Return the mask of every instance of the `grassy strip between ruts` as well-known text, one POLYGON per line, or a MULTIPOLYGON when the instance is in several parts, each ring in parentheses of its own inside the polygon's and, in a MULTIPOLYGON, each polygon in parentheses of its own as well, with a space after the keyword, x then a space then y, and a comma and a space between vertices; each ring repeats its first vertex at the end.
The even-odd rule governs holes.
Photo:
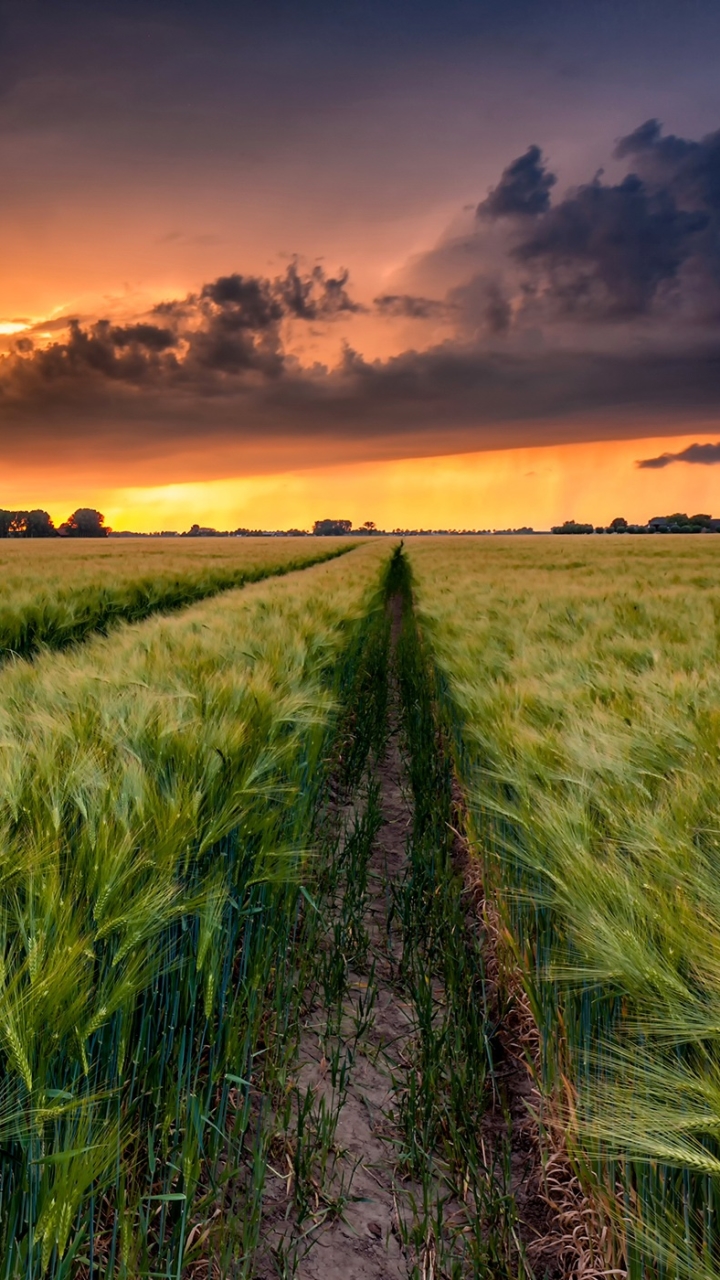
POLYGON ((3 1075, 0 1097, 0 1277, 188 1276, 211 1247, 223 1274, 252 1275, 266 1158, 268 1090, 288 1052, 295 976, 293 953, 309 869, 308 856, 318 795, 343 698, 354 700, 363 667, 362 631, 380 607, 377 583, 388 544, 356 549, 349 560, 224 595, 172 617, 157 617, 71 652, 6 669, 0 683, 0 1037, 3 1075))
POLYGON ((454 865, 452 765, 439 715, 434 672, 413 610, 412 581, 406 556, 400 556, 396 567, 397 589, 403 599, 403 620, 397 647, 397 675, 414 810, 407 873, 394 892, 395 912, 402 936, 401 980, 414 1012, 413 1050, 398 1112, 404 1138, 401 1158, 422 1187, 411 1238, 418 1261, 411 1273, 414 1280, 435 1274, 458 1280, 465 1276, 492 1276, 499 1280, 531 1275, 520 1238, 511 1167, 511 1125, 495 1072, 497 1023, 488 998, 481 931, 469 928, 463 882, 454 865))
POLYGON ((41 541, 0 546, 0 657, 28 657, 42 647, 61 649, 96 632, 104 633, 117 621, 139 621, 157 612, 176 610, 229 589, 317 564, 352 550, 358 544, 347 539, 322 541, 304 538, 232 539, 157 540, 153 541, 91 542, 41 541))
POLYGON ((579 1169, 613 1218, 622 1269, 635 1280, 717 1277, 720 1265, 716 1207, 720 1190, 720 902, 718 810, 720 806, 719 550, 707 540, 692 546, 589 543, 579 548, 534 539, 412 545, 410 555, 422 630, 433 653, 448 716, 454 726, 456 753, 489 890, 497 894, 542 1040, 544 1089, 567 1106, 568 1134, 579 1169))
POLYGON ((451 855, 451 769, 441 743, 431 675, 412 613, 406 559, 395 553, 384 585, 390 607, 364 634, 363 680, 356 682, 340 780, 362 785, 349 808, 336 810, 323 849, 313 890, 319 911, 307 914, 297 941, 298 987, 304 994, 297 1033, 298 1054, 276 1112, 272 1156, 276 1192, 265 1209, 264 1245, 256 1275, 336 1277, 341 1266, 360 1277, 492 1276, 514 1278, 531 1274, 522 1263, 509 1165, 511 1148, 493 1071, 495 1019, 487 1007, 480 931, 467 927, 465 894, 451 855), (413 805, 405 791, 403 756, 407 756, 413 805))

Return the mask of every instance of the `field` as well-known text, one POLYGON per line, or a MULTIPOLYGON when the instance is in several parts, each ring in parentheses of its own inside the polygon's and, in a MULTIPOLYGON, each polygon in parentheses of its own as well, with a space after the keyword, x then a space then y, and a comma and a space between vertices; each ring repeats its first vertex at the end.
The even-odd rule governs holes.
POLYGON ((157 611, 181 607, 226 589, 315 562, 350 549, 349 539, 281 538, 222 538, 177 540, 3 540, 0 544, 0 656, 27 656, 42 646, 62 648, 120 620, 136 621, 157 611))
POLYGON ((319 552, 316 543, 91 546, 7 549, 23 589, 2 588, 18 614, 39 599, 130 598, 140 582, 157 585, 145 620, 98 619, 67 648, 5 663, 0 680, 0 1278, 140 1277, 384 1277, 554 1280, 573 1275, 659 1280, 720 1275, 715 1209, 720 1171, 719 950, 720 542, 710 538, 510 538, 374 539, 328 562, 294 570, 294 558, 319 552), (173 582, 214 598, 182 606, 166 594, 173 582), (266 578, 235 588, 232 574, 266 578))
POLYGON ((483 859, 487 893, 500 903, 511 962, 520 970, 540 1037, 542 1088, 563 1106, 587 1181, 611 1218, 631 1276, 715 1276, 720 1256, 715 1220, 720 1154, 717 1141, 720 1068, 718 1008, 720 731, 720 550, 712 540, 550 539, 493 540, 492 545, 419 545, 410 551, 420 623, 435 664, 475 845, 483 859))

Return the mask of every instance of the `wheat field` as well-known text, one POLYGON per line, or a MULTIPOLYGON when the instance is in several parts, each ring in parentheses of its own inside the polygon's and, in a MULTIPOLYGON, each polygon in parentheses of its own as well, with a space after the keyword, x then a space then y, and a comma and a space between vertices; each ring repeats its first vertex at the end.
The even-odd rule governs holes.
POLYGON ((353 548, 351 539, 259 538, 127 539, 81 539, 3 540, 0 544, 0 657, 27 656, 42 646, 60 649, 120 620, 138 621, 156 611, 182 607, 227 589, 311 564, 353 548))
MULTIPOLYGON (((539 1097, 605 1233, 595 1273, 650 1280, 717 1276, 720 1266, 715 1206, 720 1186, 720 539, 493 538, 376 539, 359 546, 283 542, 177 548, 93 546, 6 562, 35 564, 16 607, 43 596, 94 600, 100 589, 128 600, 142 578, 162 601, 170 580, 213 597, 128 622, 120 612, 107 636, 98 618, 71 647, 4 662, 0 677, 0 1278, 254 1277, 268 1231, 268 1178, 287 1187, 286 1215, 299 1215, 293 1266, 278 1245, 273 1265, 295 1275, 308 1233, 320 1229, 336 1200, 318 1181, 341 1155, 333 1136, 339 1117, 318 1111, 311 1155, 299 1126, 313 1100, 299 1102, 298 1059, 309 1008, 339 1031, 330 1006, 357 986, 349 965, 368 946, 364 902, 375 817, 351 839, 355 869, 330 839, 339 788, 371 797, 393 721, 414 801, 405 871, 388 888, 388 926, 403 935, 398 991, 418 1022, 396 1076, 394 1196, 410 1175, 424 1179, 405 1232, 409 1275, 492 1276, 535 1280, 512 1176, 512 1134, 488 1156, 486 1124, 497 1105, 497 1023, 486 988, 487 938, 471 928, 452 843, 459 822, 500 926, 501 960, 508 983, 521 981, 538 1048, 531 1064, 539 1097), (223 575, 241 574, 245 586, 222 589, 223 575), (308 552, 332 558, 295 569, 308 552)), ((371 1009, 372 964, 362 978, 371 1009)))
MULTIPOLYGON (((0 1019, 0 1274, 7 1276, 99 1274, 133 1276, 180 1266, 194 1205, 209 1180, 242 1163, 239 1153, 254 1140, 253 1082, 284 1021, 288 991, 279 978, 297 921, 314 803, 334 712, 337 665, 376 590, 384 550, 379 544, 352 551, 352 572, 339 560, 225 594, 176 614, 126 626, 66 653, 13 664, 0 672, 0 1019)), ((252 1189, 237 1186, 234 1216, 251 1220, 252 1189)))
POLYGON ((498 895, 542 1039, 544 1087, 571 1106, 581 1160, 625 1239, 629 1275, 716 1276, 719 1253, 713 1212, 720 1184, 720 985, 720 666, 720 544, 713 539, 499 539, 413 544, 410 550, 419 619, 440 674, 456 741, 456 758, 488 884, 498 895))

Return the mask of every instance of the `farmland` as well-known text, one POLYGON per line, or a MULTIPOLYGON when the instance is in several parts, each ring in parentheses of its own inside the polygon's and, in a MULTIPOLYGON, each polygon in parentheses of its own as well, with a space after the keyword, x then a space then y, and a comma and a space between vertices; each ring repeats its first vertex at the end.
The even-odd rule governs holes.
POLYGON ((6 663, 0 671, 0 1060, 0 1277, 328 1277, 351 1265, 358 1276, 533 1278, 609 1274, 640 1280, 717 1276, 720 1259, 714 1216, 720 1166, 720 1010, 718 1004, 720 733, 720 548, 715 541, 521 538, 373 540, 324 563, 293 569, 316 546, 123 547, 29 549, 34 577, 16 560, 23 608, 42 594, 134 593, 137 583, 186 584, 212 599, 149 608, 143 621, 95 622, 68 648, 6 663), (222 574, 266 577, 235 588, 222 574))
POLYGON ((520 973, 539 1038, 538 1068, 543 1092, 571 1122, 569 1137, 586 1180, 622 1245, 611 1260, 634 1276, 715 1276, 720 1256, 715 1220, 720 1154, 717 1144, 719 1071, 717 958, 720 917, 718 879, 720 566, 715 546, 704 540, 691 548, 594 540, 583 549, 521 539, 481 547, 417 546, 410 553, 420 625, 430 651, 464 793, 469 831, 483 865, 486 895, 500 907, 508 967, 520 973))
POLYGON ((102 540, 22 541, 4 540, 0 546, 0 656, 27 656, 41 646, 60 648, 82 639, 94 631, 103 631, 118 620, 136 621, 157 611, 181 607, 224 590, 312 563, 351 548, 348 539, 323 539, 321 543, 303 538, 208 539, 204 540, 132 540, 119 542, 102 540))
MULTIPOLYGON (((377 586, 379 547, 357 550, 351 578, 336 561, 288 578, 230 592, 189 610, 121 629, 67 653, 7 667, 0 678, 2 879, 0 929, 4 942, 0 1036, 3 1053, 1 1224, 2 1275, 72 1275, 82 1266, 92 1273, 140 1275, 184 1256, 189 1215, 201 1176, 216 1180, 258 1125, 249 1100, 255 1053, 269 1057, 287 1017, 288 987, 281 971, 297 917, 310 820, 333 701, 333 665, 377 586)), ((249 1231, 253 1216, 243 1207, 240 1226, 249 1231)))

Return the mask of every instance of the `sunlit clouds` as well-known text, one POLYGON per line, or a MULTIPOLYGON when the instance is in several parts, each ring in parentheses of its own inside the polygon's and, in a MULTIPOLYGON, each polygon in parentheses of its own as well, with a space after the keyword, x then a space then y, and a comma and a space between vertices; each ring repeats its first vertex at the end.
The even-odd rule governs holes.
POLYGON ((629 442, 647 439, 636 458, 662 459, 720 435, 720 91, 711 54, 720 25, 716 7, 700 2, 690 25, 679 12, 659 15, 651 31, 634 4, 610 4, 613 19, 562 0, 552 10, 517 0, 502 8, 420 5, 409 15, 395 3, 332 10, 313 0, 298 14, 282 0, 266 16, 212 0, 200 16, 192 7, 78 2, 66 15, 47 8, 4 15, 5 80, 0 98, 0 155, 6 190, 0 221, 4 257, 0 288, 0 502, 12 504, 17 486, 36 485, 42 506, 58 491, 88 503, 104 492, 114 522, 178 522, 178 485, 202 524, 211 493, 233 523, 308 524, 327 480, 378 524, 488 526, 564 519, 564 485, 583 493, 582 449, 597 445, 596 518, 613 483, 642 505, 648 484, 683 493, 712 483, 713 468, 627 462, 629 442), (520 460, 541 450, 550 473, 520 460), (386 506, 368 514, 364 493, 386 506))

